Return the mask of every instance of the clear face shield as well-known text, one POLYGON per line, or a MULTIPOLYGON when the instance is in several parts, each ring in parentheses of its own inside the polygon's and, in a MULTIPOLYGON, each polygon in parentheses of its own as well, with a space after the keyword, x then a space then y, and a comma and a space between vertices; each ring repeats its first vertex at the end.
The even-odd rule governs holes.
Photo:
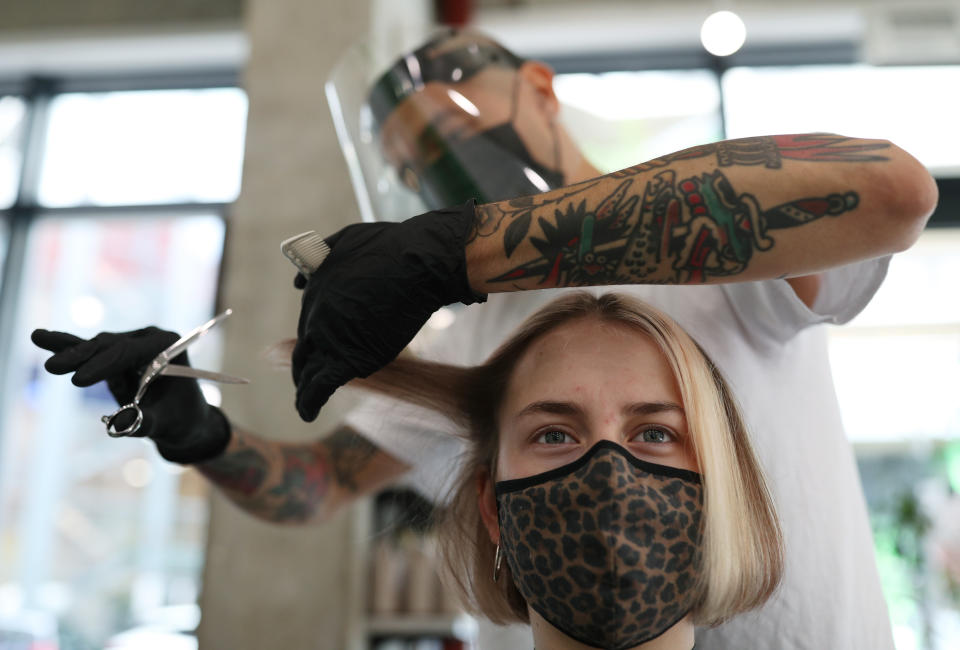
POLYGON ((522 60, 489 39, 476 34, 445 29, 417 39, 414 46, 399 42, 390 56, 383 44, 361 43, 350 49, 335 67, 326 85, 327 97, 364 221, 399 221, 424 211, 460 204, 472 198, 484 203, 547 191, 563 185, 555 142, 539 160, 533 156, 514 126, 520 106, 519 86, 522 60))

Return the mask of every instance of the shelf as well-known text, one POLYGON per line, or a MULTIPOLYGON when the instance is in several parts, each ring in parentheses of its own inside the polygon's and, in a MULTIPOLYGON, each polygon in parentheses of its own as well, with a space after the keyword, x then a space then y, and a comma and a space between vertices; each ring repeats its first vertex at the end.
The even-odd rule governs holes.
POLYGON ((428 636, 461 637, 470 630, 474 623, 470 617, 463 614, 454 614, 444 615, 371 615, 366 621, 367 635, 372 636, 428 636))

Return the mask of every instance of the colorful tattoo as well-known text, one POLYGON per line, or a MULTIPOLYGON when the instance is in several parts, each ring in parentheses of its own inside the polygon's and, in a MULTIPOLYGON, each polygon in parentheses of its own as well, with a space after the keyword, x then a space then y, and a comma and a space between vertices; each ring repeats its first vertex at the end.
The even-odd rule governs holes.
MULTIPOLYGON (((775 144, 776 150, 782 158, 801 161, 858 162, 876 162, 889 161, 887 157, 872 152, 889 148, 889 144, 885 142, 870 142, 858 141, 852 138, 830 134, 803 134, 799 135, 783 135, 766 138, 750 138, 744 140, 772 140, 775 144)), ((721 157, 720 164, 741 164, 736 162, 724 163, 721 157)), ((735 140, 729 143, 734 144, 741 141, 735 140)))
POLYGON ((323 440, 322 444, 327 448, 333 472, 338 483, 344 488, 354 492, 358 490, 356 479, 358 474, 363 470, 374 455, 378 448, 363 437, 347 428, 341 428, 323 440))
POLYGON ((210 461, 197 465, 198 470, 209 479, 225 490, 248 496, 252 495, 259 491, 269 470, 269 463, 260 451, 252 447, 242 446, 234 451, 228 451, 222 455, 210 461))
MULTIPOLYGON (((806 198, 763 210, 755 196, 748 193, 737 193, 723 173, 718 171, 676 181, 675 171, 663 170, 646 183, 642 195, 629 194, 634 179, 625 179, 593 209, 583 199, 576 205, 568 203, 566 211, 555 210, 553 222, 542 217, 537 220, 543 237, 531 236, 530 241, 540 255, 488 281, 505 283, 534 277, 542 287, 637 283, 659 275, 658 281, 672 283, 701 283, 712 277, 735 275, 743 271, 755 250, 769 250, 775 243, 768 231, 797 226, 827 216, 835 216, 855 208, 859 202, 856 193, 806 198), (669 263, 671 272, 664 276, 662 266, 669 263)), ((522 227, 525 236, 530 224, 528 217, 522 227)))
POLYGON ((890 146, 886 142, 864 141, 830 134, 803 134, 738 139, 695 147, 608 175, 622 181, 594 207, 583 195, 601 181, 595 179, 571 187, 561 196, 551 199, 537 195, 481 206, 472 239, 502 234, 505 257, 509 259, 525 241, 535 249, 537 254, 487 282, 510 283, 533 279, 540 288, 610 284, 647 283, 702 283, 713 277, 730 276, 744 272, 754 252, 770 250, 776 242, 770 231, 799 226, 827 216, 837 216, 857 208, 860 197, 854 192, 802 198, 764 209, 754 194, 737 191, 721 169, 733 166, 763 166, 770 169, 781 169, 784 160, 872 162, 888 160, 877 152, 890 146), (677 172, 669 167, 678 161, 715 157, 718 169, 677 180, 677 172), (645 171, 655 173, 640 187, 637 176, 645 171))
POLYGON ((329 488, 329 472, 325 459, 315 449, 287 448, 283 450, 283 470, 280 483, 268 489, 267 494, 277 500, 273 505, 273 521, 301 521, 309 518, 322 505, 329 488))
POLYGON ((676 162, 716 156, 716 162, 720 167, 761 165, 770 169, 780 169, 784 159, 811 162, 877 162, 889 160, 884 156, 873 152, 890 147, 886 142, 866 142, 843 136, 828 134, 798 134, 742 138, 698 146, 655 159, 611 174, 612 177, 623 178, 666 167, 676 162))

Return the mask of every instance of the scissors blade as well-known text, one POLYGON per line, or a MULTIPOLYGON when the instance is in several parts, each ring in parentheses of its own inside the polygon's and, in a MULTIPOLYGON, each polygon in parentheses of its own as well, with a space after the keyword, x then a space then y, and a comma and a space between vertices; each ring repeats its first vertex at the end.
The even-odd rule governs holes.
POLYGON ((248 379, 224 374, 217 372, 199 369, 187 366, 176 364, 169 364, 160 371, 161 375, 180 377, 187 377, 199 379, 204 379, 222 383, 235 384, 246 384, 251 382, 248 379))
POLYGON ((134 404, 140 401, 149 385, 163 370, 171 361, 199 337, 232 313, 232 309, 226 309, 225 311, 184 335, 170 346, 158 354, 148 365, 140 380, 137 392, 134 398, 134 404))
POLYGON ((184 335, 161 353, 158 358, 168 362, 182 352, 197 339, 223 320, 232 314, 232 309, 228 309, 184 335))

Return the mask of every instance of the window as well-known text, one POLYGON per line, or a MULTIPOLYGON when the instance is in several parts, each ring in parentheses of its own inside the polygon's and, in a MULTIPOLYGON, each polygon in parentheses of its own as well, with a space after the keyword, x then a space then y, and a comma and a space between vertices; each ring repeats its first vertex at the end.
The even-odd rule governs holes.
POLYGON ((960 558, 960 540, 955 526, 960 505, 960 352, 960 303, 946 297, 956 295, 954 279, 960 271, 960 229, 928 229, 914 247, 892 258, 887 278, 868 307, 846 327, 830 329, 830 352, 833 375, 847 433, 854 442, 874 532, 879 570, 899 648, 950 648, 951 629, 960 629, 950 584, 960 582, 960 572, 951 566, 960 558))
MULTIPOLYGON (((77 390, 66 377, 52 376, 41 368, 49 354, 28 343, 33 328, 60 329, 86 338, 100 331, 123 331, 153 324, 183 333, 213 315, 226 226, 225 207, 238 195, 246 114, 246 97, 237 87, 197 87, 194 79, 189 88, 164 87, 128 90, 52 92, 50 82, 12 102, 0 97, 0 242, 18 263, 1 287, 10 313, 0 337, 5 361, 0 383, 0 631, 10 621, 34 621, 27 633, 58 638, 60 650, 102 647, 117 633, 150 622, 171 630, 194 627, 206 528, 206 482, 190 469, 167 463, 144 440, 107 438, 99 418, 116 407, 104 384, 77 390), (3 206, 18 208, 4 216, 3 206)), ((190 355, 199 366, 215 369, 219 356, 219 336, 214 330, 190 355)), ((214 388, 207 399, 219 401, 214 388)))
POLYGON ((555 92, 563 107, 562 120, 589 160, 605 173, 634 165, 661 155, 706 142, 722 139, 719 88, 713 73, 706 70, 673 70, 669 71, 634 71, 557 74, 554 79, 555 92))
POLYGON ((865 444, 892 443, 915 445, 923 441, 945 441, 957 436, 960 428, 960 345, 960 304, 957 300, 938 299, 955 293, 954 279, 960 274, 960 232, 956 229, 928 230, 914 247, 892 258, 887 278, 869 305, 853 321, 842 328, 831 328, 831 360, 847 432, 852 441, 865 444), (877 409, 876 404, 887 404, 889 408, 877 409))
POLYGON ((831 132, 862 137, 878 137, 891 140, 913 154, 937 175, 960 175, 960 130, 954 129, 956 90, 960 85, 960 66, 902 67, 874 67, 866 65, 822 65, 813 66, 754 68, 733 68, 724 75, 723 82, 728 137, 737 137, 768 133, 831 132))
POLYGON ((192 90, 167 90, 97 93, 70 93, 57 96, 51 101, 47 136, 39 187, 39 201, 43 206, 109 205, 223 202, 235 200, 239 190, 240 165, 244 143, 243 130, 245 115, 238 90, 230 88, 192 90))

